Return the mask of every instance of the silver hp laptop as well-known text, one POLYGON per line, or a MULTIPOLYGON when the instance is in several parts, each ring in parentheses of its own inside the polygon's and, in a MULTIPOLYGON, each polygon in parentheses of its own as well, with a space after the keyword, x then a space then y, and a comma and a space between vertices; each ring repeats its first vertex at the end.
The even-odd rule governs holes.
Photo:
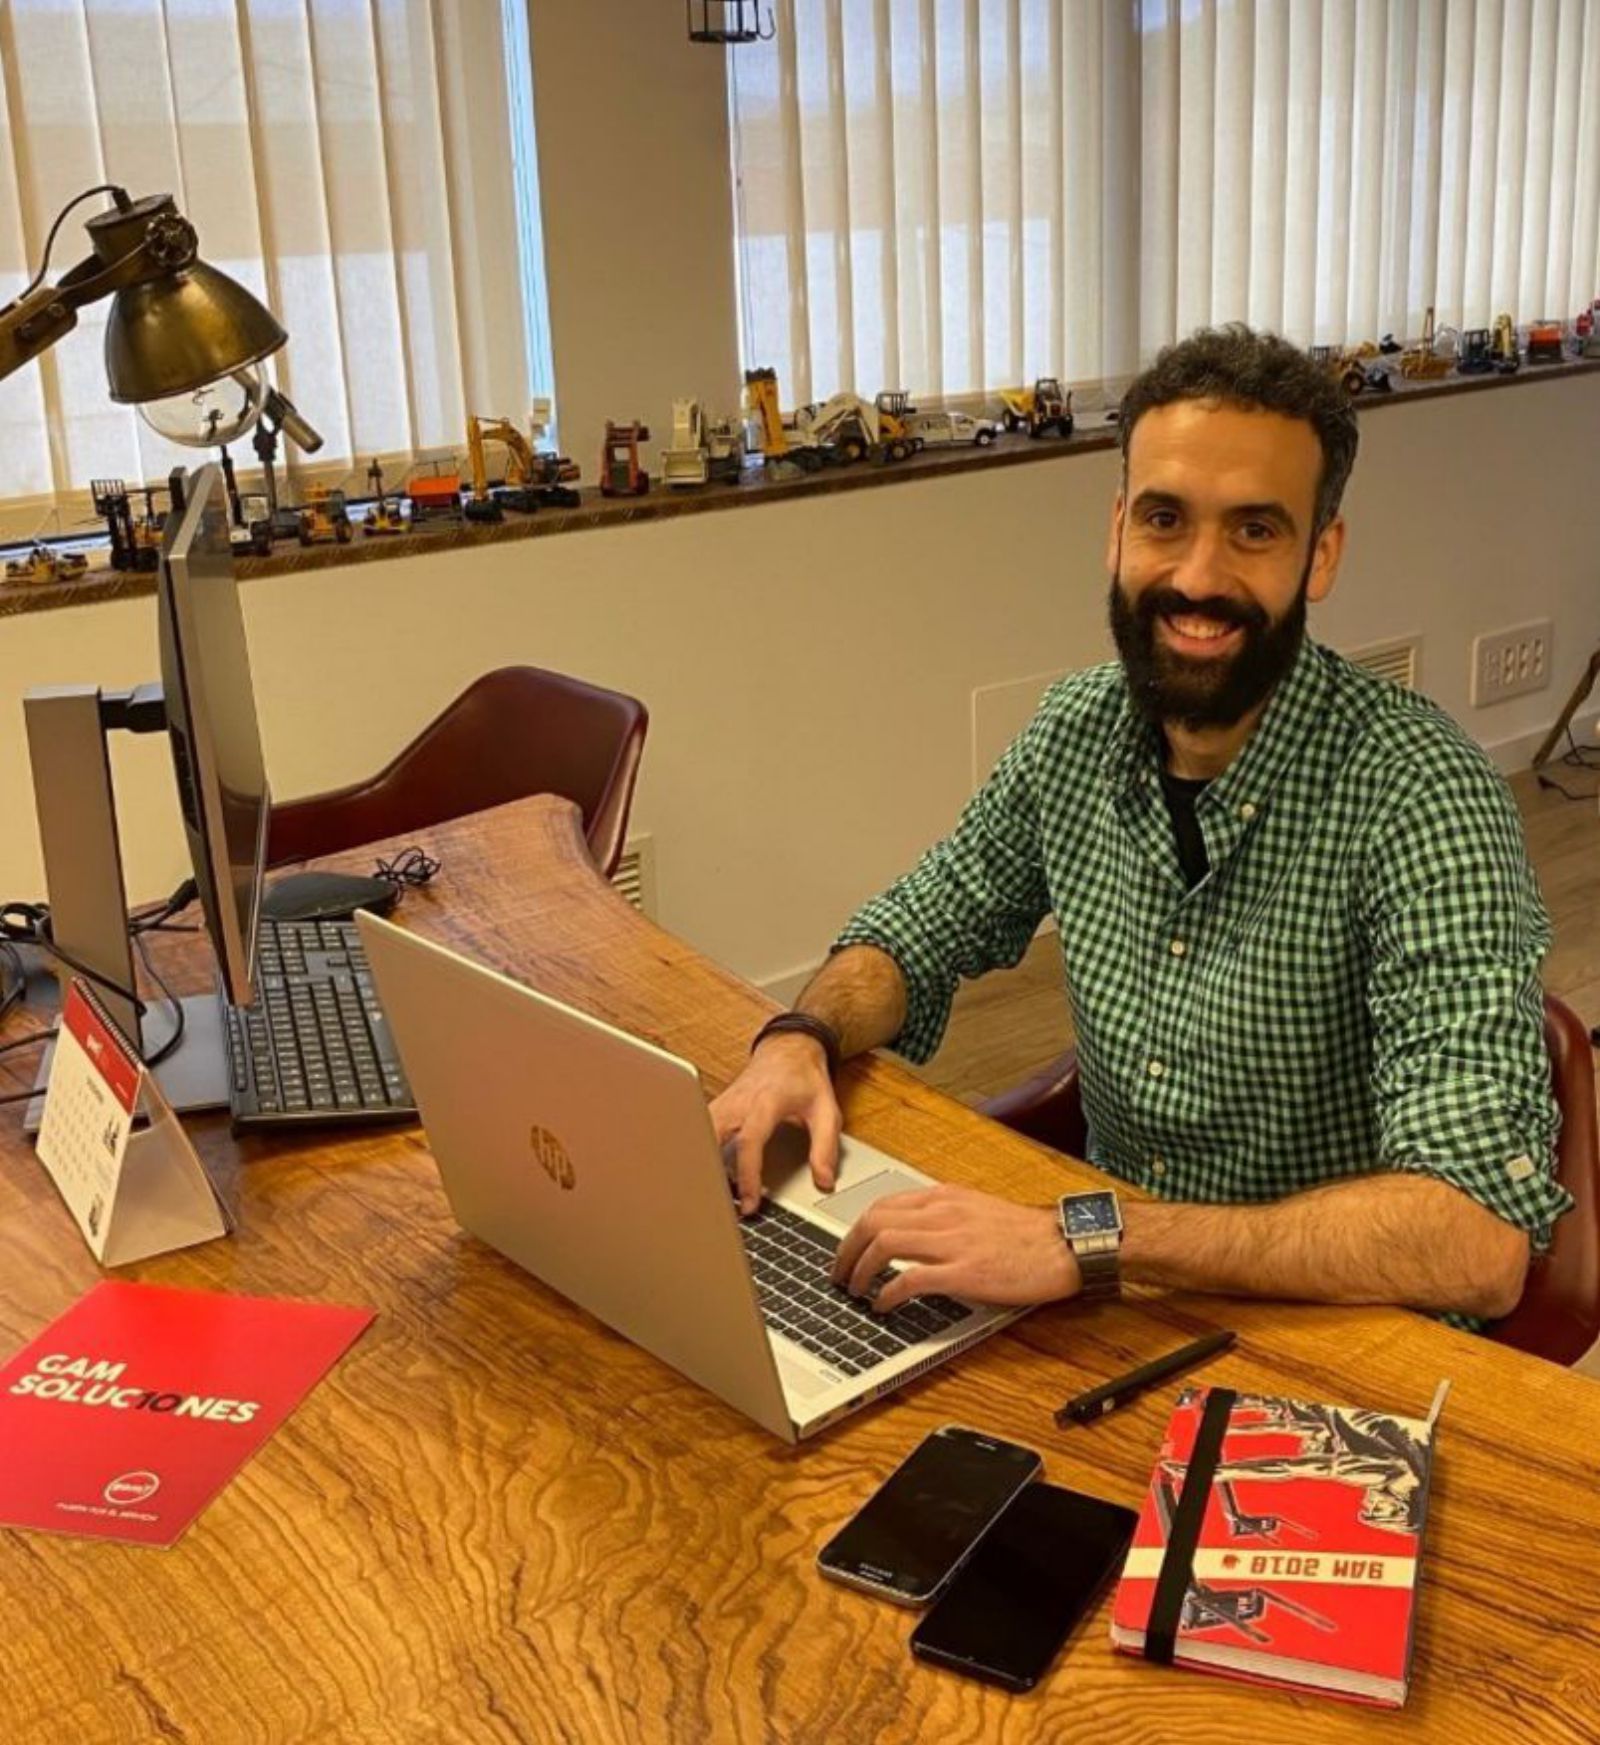
POLYGON ((741 1222, 693 1065, 364 912, 359 928, 454 1215, 463 1227, 624 1335, 789 1442, 806 1437, 1011 1322, 1021 1313, 930 1297, 882 1317, 828 1282, 839 1238, 879 1195, 932 1185, 929 1177, 854 1140, 843 1142, 838 1189, 824 1196, 811 1183, 803 1134, 789 1128, 768 1154, 763 1211, 741 1222))

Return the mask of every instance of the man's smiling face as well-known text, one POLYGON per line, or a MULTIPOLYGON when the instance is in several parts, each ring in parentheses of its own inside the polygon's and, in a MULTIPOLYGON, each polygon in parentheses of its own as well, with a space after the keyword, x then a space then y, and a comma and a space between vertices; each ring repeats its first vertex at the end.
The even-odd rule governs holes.
POLYGON ((1261 706, 1292 665, 1304 635, 1306 604, 1331 590, 1342 545, 1342 522, 1312 535, 1323 451, 1311 424, 1281 414, 1204 401, 1180 401, 1144 412, 1130 437, 1124 486, 1115 503, 1108 556, 1111 626, 1135 697, 1150 719, 1195 730, 1232 727, 1261 706))

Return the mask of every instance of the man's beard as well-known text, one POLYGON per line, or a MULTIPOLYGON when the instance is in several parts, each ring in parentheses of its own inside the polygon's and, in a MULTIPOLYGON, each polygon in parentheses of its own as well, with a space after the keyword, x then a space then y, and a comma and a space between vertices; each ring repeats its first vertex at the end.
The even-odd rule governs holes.
POLYGON ((1110 624, 1135 704, 1157 728, 1171 723, 1188 731, 1232 727, 1267 699, 1293 666, 1306 634, 1309 558, 1295 599, 1282 618, 1275 621, 1257 603, 1218 597, 1195 603, 1165 584, 1151 586, 1130 603, 1120 584, 1120 563, 1108 595, 1110 624), (1196 658, 1183 655, 1158 639, 1157 623, 1168 616, 1200 618, 1242 630, 1242 644, 1231 658, 1196 658))

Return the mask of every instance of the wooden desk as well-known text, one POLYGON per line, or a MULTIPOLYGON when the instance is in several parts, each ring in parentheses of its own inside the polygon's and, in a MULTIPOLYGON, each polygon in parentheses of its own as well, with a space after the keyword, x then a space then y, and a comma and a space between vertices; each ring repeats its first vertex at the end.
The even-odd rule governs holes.
MULTIPOLYGON (((215 1116, 197 1124, 201 1146, 241 1215, 238 1237, 125 1271, 152 1282, 375 1305, 378 1323, 170 1552, 0 1531, 0 1739, 7 1741, 461 1740, 686 1741, 1090 1740, 1477 1739, 1595 1741, 1600 1727, 1600 1386, 1405 1313, 1237 1304, 1188 1297, 1046 1311, 798 1451, 785 1448, 567 1304, 453 1225, 423 1140, 414 1130, 325 1143, 231 1138, 215 1116), (928 1429, 955 1420, 1039 1447, 1050 1479, 1135 1505, 1152 1464, 1171 1389, 1088 1429, 1056 1432, 1049 1412, 1061 1399, 1216 1323, 1238 1327, 1241 1345, 1207 1373, 1235 1387, 1421 1412, 1443 1374, 1456 1383, 1443 1420, 1410 1705, 1393 1716, 1148 1666, 1110 1651, 1104 1607, 1035 1695, 1017 1699, 913 1663, 909 1614, 822 1581, 812 1565, 821 1542, 928 1429)), ((752 990, 630 912, 589 869, 571 807, 539 799, 425 833, 445 867, 435 889, 406 895, 404 921, 697 1060, 714 1088, 736 1072, 763 1004, 752 990)), ((942 1174, 1041 1202, 1091 1171, 1062 1164, 875 1059, 846 1071, 843 1096, 851 1129, 942 1174)), ((101 1276, 22 1138, 15 1108, 0 1113, 0 1350, 16 1350, 101 1276)))

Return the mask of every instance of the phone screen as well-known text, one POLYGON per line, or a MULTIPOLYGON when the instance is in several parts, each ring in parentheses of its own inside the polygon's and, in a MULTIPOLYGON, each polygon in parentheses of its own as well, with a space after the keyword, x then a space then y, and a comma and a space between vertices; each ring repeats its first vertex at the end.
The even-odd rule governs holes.
POLYGON ((1035 1451, 958 1427, 948 1427, 926 1437, 822 1552, 818 1561, 824 1572, 883 1592, 906 1603, 923 1603, 935 1594, 1007 1503, 1032 1479, 1042 1463, 1035 1451))
POLYGON ((1089 1611, 1123 1559, 1137 1523, 1137 1515, 1129 1509, 1043 1483, 1032 1483, 1021 1493, 989 1531, 944 1594, 912 1635, 912 1649, 918 1656, 1016 1690, 1029 1690, 1047 1669, 1076 1622, 1089 1611))

